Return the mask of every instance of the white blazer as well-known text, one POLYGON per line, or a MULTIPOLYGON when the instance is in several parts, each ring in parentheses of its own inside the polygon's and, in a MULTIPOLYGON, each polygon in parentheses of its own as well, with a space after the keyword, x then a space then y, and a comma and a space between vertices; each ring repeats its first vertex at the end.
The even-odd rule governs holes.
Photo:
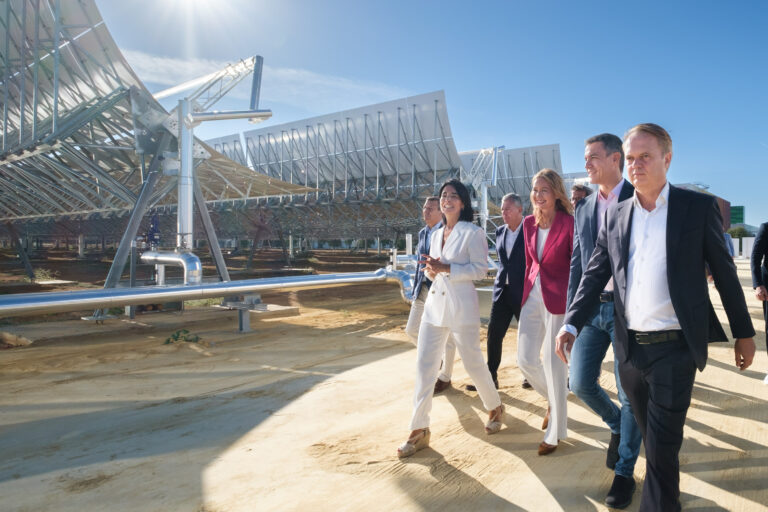
POLYGON ((430 256, 450 265, 450 273, 440 272, 435 278, 426 299, 422 321, 436 326, 451 327, 480 324, 478 296, 473 281, 486 277, 488 266, 488 247, 484 231, 478 226, 466 221, 458 221, 443 247, 443 227, 431 234, 430 256))

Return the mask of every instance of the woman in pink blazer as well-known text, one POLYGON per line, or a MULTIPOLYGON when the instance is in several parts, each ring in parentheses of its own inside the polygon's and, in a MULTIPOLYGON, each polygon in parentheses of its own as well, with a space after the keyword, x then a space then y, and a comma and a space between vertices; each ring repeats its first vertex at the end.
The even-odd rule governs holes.
POLYGON ((567 367, 555 354, 555 337, 563 321, 566 308, 566 298, 573 242, 574 222, 572 214, 572 205, 567 197, 561 176, 551 169, 542 169, 533 178, 531 196, 533 215, 526 217, 523 222, 526 262, 525 278, 518 332, 518 364, 525 377, 535 390, 548 399, 549 407, 541 429, 547 430, 538 450, 539 455, 546 455, 555 451, 559 440, 567 437, 567 367))

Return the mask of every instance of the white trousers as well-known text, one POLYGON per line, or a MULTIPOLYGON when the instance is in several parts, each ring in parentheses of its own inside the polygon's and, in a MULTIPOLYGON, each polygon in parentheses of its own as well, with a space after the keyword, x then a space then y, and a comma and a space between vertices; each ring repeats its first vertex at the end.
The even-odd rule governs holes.
POLYGON ((426 428, 430 426, 430 417, 435 379, 438 375, 442 355, 449 336, 453 337, 466 370, 476 387, 485 408, 489 411, 499 406, 501 401, 481 352, 479 336, 480 324, 452 328, 436 326, 424 321, 420 327, 417 346, 417 375, 414 396, 414 409, 411 421, 411 430, 426 428))
MULTIPOLYGON (((426 286, 422 286, 418 297, 412 301, 409 317, 405 329, 405 331, 410 340, 417 346, 419 331, 423 314, 425 299, 428 290, 426 286)), ((442 360, 443 362, 438 378, 446 383, 451 380, 454 365, 456 350, 456 344, 452 335, 449 335, 445 348, 442 360)))
POLYGON ((546 398, 551 409, 549 424, 543 441, 551 445, 557 445, 559 440, 567 437, 567 384, 568 368, 555 354, 555 339, 559 328, 563 325, 564 315, 553 315, 545 308, 538 277, 521 311, 518 330, 518 364, 525 377, 537 392, 546 398))

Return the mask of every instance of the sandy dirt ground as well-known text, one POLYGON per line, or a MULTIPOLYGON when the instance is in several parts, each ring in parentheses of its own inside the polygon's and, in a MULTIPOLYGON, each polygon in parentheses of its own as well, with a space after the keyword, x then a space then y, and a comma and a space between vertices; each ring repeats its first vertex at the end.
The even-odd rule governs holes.
MULTIPOLYGON (((300 316, 252 320, 253 333, 237 334, 235 316, 222 311, 187 310, 183 315, 159 314, 133 325, 116 319, 98 329, 72 320, 17 326, 16 330, 40 340, 28 346, 0 352, 0 511, 207 511, 466 510, 589 511, 608 510, 602 503, 614 475, 604 464, 609 431, 574 395, 569 396, 569 436, 550 457, 536 456, 546 402, 534 392, 522 389, 516 361, 516 331, 511 329, 505 342, 500 380, 502 401, 507 408, 502 432, 490 437, 483 432, 485 414, 477 394, 463 390, 469 380, 458 360, 451 389, 434 399, 431 447, 402 462, 396 458, 396 447, 407 438, 415 371, 415 351, 403 332, 408 310, 395 286, 350 286, 263 295, 266 302, 300 306, 300 316), (201 341, 163 344, 168 335, 184 326, 201 341)), ((684 510, 768 511, 768 387, 762 383, 768 366, 760 307, 751 290, 746 262, 739 262, 739 270, 757 331, 758 353, 753 367, 741 374, 733 368, 732 348, 726 343, 711 345, 709 366, 697 378, 681 456, 681 497, 684 510)), ((601 382, 615 400, 611 357, 604 362, 601 382)), ((645 462, 642 453, 634 475, 642 483, 645 462)), ((726 322, 717 295, 712 288, 717 311, 726 322)), ((638 510, 639 489, 629 510, 638 510)))

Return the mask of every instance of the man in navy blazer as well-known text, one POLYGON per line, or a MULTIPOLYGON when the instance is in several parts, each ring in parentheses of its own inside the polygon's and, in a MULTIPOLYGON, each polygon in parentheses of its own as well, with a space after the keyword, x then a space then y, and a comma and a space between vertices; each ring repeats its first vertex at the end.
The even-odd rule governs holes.
MULTIPOLYGON (((496 388, 499 387, 497 374, 501 359, 503 340, 513 317, 519 320, 525 272, 525 256, 523 234, 521 229, 523 218, 523 206, 521 198, 517 194, 509 193, 502 198, 501 212, 505 224, 496 230, 496 248, 499 264, 499 268, 494 283, 493 298, 487 335, 487 363, 496 388)), ((467 389, 474 392, 475 387, 470 384, 467 389)))
POLYGON ((672 141, 665 129, 646 122, 627 131, 623 145, 630 179, 635 187, 633 198, 610 206, 598 237, 595 249, 566 315, 566 327, 557 337, 557 353, 564 361, 573 344, 575 335, 589 320, 595 303, 609 281, 613 278, 615 347, 622 387, 628 396, 645 444, 646 468, 640 511, 680 511, 679 457, 686 414, 691 401, 696 369, 703 370, 707 360, 708 342, 728 340, 710 302, 704 266, 709 265, 734 337, 735 364, 741 370, 749 367, 754 357, 754 330, 734 264, 725 246, 720 211, 713 197, 670 186, 666 177, 672 157, 672 141))
MULTIPOLYGON (((432 282, 424 274, 424 265, 418 263, 414 279, 411 308, 405 330, 406 333, 413 343, 417 343, 419 330, 423 313, 426 296, 432 282)), ((442 226, 442 216, 439 205, 439 198, 432 196, 426 199, 422 209, 422 214, 425 225, 418 233, 417 256, 420 261, 423 254, 429 254, 429 244, 431 234, 442 226)), ((453 339, 449 335, 444 355, 442 368, 435 385, 435 394, 449 388, 454 363, 456 347, 453 339)))
MULTIPOLYGON (((766 338, 766 348, 768 351, 768 249, 768 221, 759 227, 754 243, 751 255, 751 269, 753 284, 757 300, 762 301, 765 322, 766 338)), ((768 385, 768 376, 766 376, 766 382, 768 385)))
MULTIPOLYGON (((610 429, 611 437, 606 458, 606 466, 615 472, 614 480, 605 500, 606 505, 615 508, 624 508, 631 503, 635 485, 633 474, 642 439, 628 399, 622 388, 618 372, 618 359, 614 356, 614 372, 620 406, 619 409, 599 384, 602 363, 608 349, 614 343, 614 310, 612 281, 590 306, 592 310, 591 317, 579 333, 571 352, 569 366, 570 389, 603 420, 610 429)), ((591 183, 599 187, 598 192, 590 195, 579 202, 574 215, 574 240, 570 271, 567 300, 568 304, 572 302, 583 273, 586 269, 596 244, 599 228, 604 223, 605 213, 610 205, 631 198, 635 188, 622 177, 624 158, 621 139, 614 134, 604 133, 590 138, 585 143, 585 166, 591 183)))

